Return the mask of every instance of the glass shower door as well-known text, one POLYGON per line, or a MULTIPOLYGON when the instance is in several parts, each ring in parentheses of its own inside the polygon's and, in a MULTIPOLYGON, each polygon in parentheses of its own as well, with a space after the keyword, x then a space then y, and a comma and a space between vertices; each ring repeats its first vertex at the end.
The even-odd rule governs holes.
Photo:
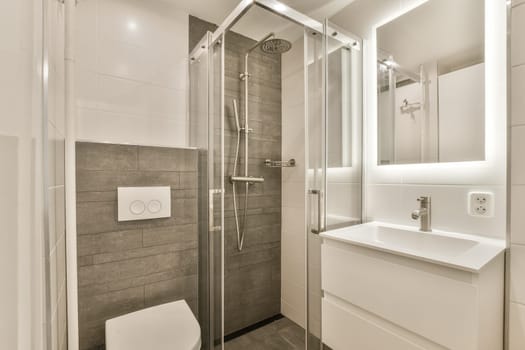
POLYGON ((306 90, 305 106, 306 158, 307 163, 306 170, 307 202, 306 229, 307 276, 306 280, 307 294, 307 318, 306 323, 307 333, 307 349, 321 349, 321 343, 321 246, 321 240, 319 234, 325 229, 325 207, 326 181, 326 128, 325 105, 324 39, 321 33, 305 30, 304 40, 305 46, 305 74, 306 90))
POLYGON ((307 281, 307 349, 329 349, 322 336, 322 301, 323 293, 321 279, 321 249, 322 241, 320 234, 324 231, 359 224, 362 220, 361 196, 362 188, 362 88, 360 39, 326 21, 324 25, 324 34, 308 31, 304 34, 305 50, 305 88, 306 162, 307 209, 306 213, 307 261, 306 271, 307 281))
POLYGON ((198 193, 199 243, 199 308, 198 317, 201 328, 202 349, 208 349, 221 348, 223 340, 223 309, 224 267, 223 255, 224 247, 224 213, 223 209, 224 201, 224 119, 223 82, 222 75, 224 64, 224 40, 212 41, 212 33, 208 32, 190 54, 190 145, 198 149, 199 176, 198 193))

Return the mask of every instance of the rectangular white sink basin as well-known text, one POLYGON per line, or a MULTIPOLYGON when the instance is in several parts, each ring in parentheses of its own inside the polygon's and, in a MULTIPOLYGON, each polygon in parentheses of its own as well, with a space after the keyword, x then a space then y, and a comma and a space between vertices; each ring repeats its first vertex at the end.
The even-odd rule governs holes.
POLYGON ((489 262, 505 250, 505 240, 487 238, 480 236, 440 231, 422 232, 415 227, 397 225, 378 222, 371 222, 364 224, 328 231, 321 234, 324 239, 330 239, 354 245, 361 246, 421 260, 473 272, 478 272, 489 262))

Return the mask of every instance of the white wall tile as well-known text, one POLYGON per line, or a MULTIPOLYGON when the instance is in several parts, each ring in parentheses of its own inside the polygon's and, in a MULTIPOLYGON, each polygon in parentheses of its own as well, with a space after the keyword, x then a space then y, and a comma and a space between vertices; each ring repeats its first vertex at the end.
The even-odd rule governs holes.
MULTIPOLYGON (((282 232, 286 232, 288 234, 292 234, 296 236, 299 235, 304 235, 306 230, 305 225, 305 213, 304 208, 294 207, 289 207, 283 206, 282 211, 282 218, 284 219, 282 223, 282 232)), ((299 245, 297 249, 300 249, 299 245)))
POLYGON ((283 100, 282 123, 282 158, 288 160, 292 158, 296 160, 296 166, 291 168, 284 168, 282 171, 282 180, 284 184, 287 181, 300 181, 304 182, 305 172, 305 165, 306 161, 305 156, 305 138, 304 115, 304 106, 301 104, 295 106, 289 107, 287 101, 283 100))
MULTIPOLYGON (((149 119, 149 125, 148 144, 169 147, 184 147, 188 145, 187 123, 176 120, 158 119, 149 119)), ((180 119, 183 119, 182 115, 180 119)))
MULTIPOLYGON (((369 220, 382 221, 395 223, 399 223, 400 218, 404 218, 407 214, 403 209, 401 205, 402 197, 402 190, 400 186, 394 185, 368 185, 366 191, 368 207, 367 218, 369 220)), ((402 220, 405 222, 406 218, 402 220)))
POLYGON ((179 10, 175 7, 169 4, 159 1, 153 1, 145 2, 141 0, 104 0, 100 2, 99 17, 99 35, 102 35, 113 40, 125 42, 135 46, 150 47, 155 51, 164 46, 172 46, 180 43, 176 49, 184 49, 183 54, 187 52, 188 45, 184 46, 182 38, 177 41, 173 40, 175 35, 187 32, 187 14, 179 10), (166 45, 167 42, 172 42, 172 45, 166 45))
POLYGON ((90 0, 88 1, 83 1, 78 3, 75 13, 75 34, 74 38, 75 42, 75 57, 76 63, 86 69, 95 70, 96 68, 97 56, 97 44, 98 22, 97 17, 99 0, 90 0))
MULTIPOLYGON (((302 181, 293 182, 295 181, 288 181, 282 183, 282 206, 291 207, 305 210, 305 183, 302 181)), ((285 217, 284 220, 289 220, 289 218, 285 217)))
POLYGON ((512 129, 511 134, 511 227, 510 283, 510 294, 509 335, 509 350, 525 349, 525 298, 525 281, 523 277, 525 272, 525 246, 519 244, 525 244, 525 219, 523 213, 525 209, 525 186, 521 186, 525 183, 525 125, 525 101, 523 97, 525 90, 525 0, 513 0, 512 17, 511 48, 512 74, 511 97, 512 101, 511 110, 512 129))
POLYGON ((512 245, 511 248, 510 287, 510 297, 511 301, 520 303, 525 305, 525 279, 523 276, 523 271, 525 271, 525 246, 517 245, 512 245))
POLYGON ((81 140, 178 147, 188 146, 188 67, 187 54, 189 21, 187 13, 179 10, 172 4, 157 1, 147 2, 136 0, 91 0, 77 6, 77 22, 76 38, 78 63, 76 68, 78 121, 77 134, 81 140))
POLYGON ((520 126, 516 127, 513 127, 511 133, 511 145, 512 149, 511 160, 511 180, 512 184, 525 184, 525 126, 520 126))
POLYGON ((4 1, 0 3, 0 51, 8 51, 12 52, 17 50, 20 48, 19 41, 21 39, 19 22, 20 20, 20 2, 4 1))
POLYGON ((287 160, 292 158, 296 159, 296 167, 282 169, 282 196, 281 265, 282 274, 281 295, 281 312, 287 317, 300 324, 304 324, 305 312, 305 235, 306 229, 305 214, 306 202, 305 173, 306 169, 304 104, 304 81, 302 65, 297 63, 302 62, 303 50, 298 46, 294 45, 292 50, 282 57, 282 153, 282 158, 287 160))
POLYGON ((157 117, 164 117, 171 120, 181 122, 186 118, 187 109, 187 92, 184 90, 180 90, 163 87, 152 85, 148 85, 145 92, 147 107, 147 114, 157 117))
POLYGON ((77 64, 75 68, 75 89, 76 107, 81 108, 88 108, 95 109, 100 108, 100 101, 99 80, 98 75, 96 72, 85 69, 80 65, 77 64))
MULTIPOLYGON (((525 124, 525 98, 523 98, 525 91, 525 65, 520 65, 512 68, 511 75, 512 86, 511 91, 511 115, 512 125, 521 125, 525 124)), ((525 35, 523 35, 524 40, 525 39, 525 35)))
POLYGON ((29 116, 25 111, 24 104, 30 106, 25 97, 31 92, 25 86, 23 77, 27 75, 30 70, 30 65, 27 58, 23 53, 7 52, 0 50, 0 76, 2 76, 2 84, 0 84, 0 132, 6 135, 16 135, 21 134, 24 130, 25 125, 23 117, 15 118, 12 116, 29 116))
POLYGON ((525 64, 525 6, 521 5, 513 8, 512 11, 512 20, 511 29, 512 33, 511 38, 511 58, 512 66, 520 65, 521 64, 525 64))
MULTIPOLYGON (((19 164, 30 160, 30 153, 24 154, 21 150, 23 145, 17 136, 0 135, 0 160, 3 169, 0 173, 0 217, 3 232, 0 247, 0 273, 4 278, 0 292, 0 305, 3 317, 0 317, 0 336, 4 347, 17 349, 17 325, 13 320, 18 312, 19 305, 22 301, 17 283, 20 281, 19 268, 15 263, 18 259, 21 231, 19 227, 20 215, 24 215, 23 222, 34 223, 34 219, 29 214, 33 203, 15 205, 11 203, 16 203, 22 198, 18 188, 30 188, 31 179, 29 176, 26 181, 19 171, 19 164)), ((2 58, 0 53, 0 63, 2 58)))
POLYGON ((77 139, 82 140, 117 143, 138 144, 147 145, 149 140, 148 133, 144 131, 149 129, 149 124, 147 119, 129 115, 115 113, 89 109, 79 109, 77 112, 77 139))
POLYGON ((292 74, 282 81, 282 100, 286 101, 286 105, 289 107, 295 106, 300 104, 304 104, 304 98, 305 100, 304 92, 305 94, 304 85, 304 75, 302 71, 292 74))
POLYGON ((146 96, 147 88, 147 83, 137 81, 108 75, 99 75, 97 76, 98 84, 98 104, 96 108, 102 110, 110 112, 130 114, 141 115, 146 115, 148 111, 148 97, 146 96))
POLYGON ((353 218, 358 220, 361 216, 361 184, 341 183, 327 183, 327 194, 326 198, 327 202, 327 211, 328 215, 335 215, 343 217, 353 218))
POLYGON ((135 46, 122 42, 101 39, 97 42, 99 49, 97 64, 97 71, 112 76, 134 80, 141 82, 150 82, 152 75, 152 70, 156 62, 153 55, 142 47, 135 46))
POLYGON ((510 303, 509 318, 509 350, 520 350, 525 349, 525 305, 514 303, 510 303))
POLYGON ((289 292, 286 291, 288 283, 294 284, 296 288, 299 287, 305 288, 305 258, 304 241, 301 246, 300 238, 294 235, 283 232, 282 243, 282 250, 288 254, 281 254, 281 275, 285 285, 283 289, 285 291, 282 298, 286 300, 290 300, 294 297, 288 298, 287 296, 289 292))
POLYGON ((288 52, 282 55, 281 62, 282 69, 281 73, 282 79, 286 79, 292 74, 304 74, 304 40, 302 36, 292 44, 292 49, 288 52))
POLYGON ((281 310, 282 314, 304 328, 305 327, 306 311, 305 305, 304 287, 296 286, 292 284, 289 284, 286 289, 283 289, 282 297, 281 302, 281 310))
POLYGON ((512 185, 511 190, 511 242, 514 244, 525 244, 525 215, 522 214, 525 213, 525 185, 512 185))

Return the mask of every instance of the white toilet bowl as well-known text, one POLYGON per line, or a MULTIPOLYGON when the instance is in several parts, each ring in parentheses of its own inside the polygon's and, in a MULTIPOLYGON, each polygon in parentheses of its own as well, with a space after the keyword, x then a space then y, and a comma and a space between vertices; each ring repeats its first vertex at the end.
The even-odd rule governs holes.
POLYGON ((200 350, 201 344, 200 327, 191 310, 184 300, 168 303, 145 309, 115 318, 106 321, 106 350, 200 350))

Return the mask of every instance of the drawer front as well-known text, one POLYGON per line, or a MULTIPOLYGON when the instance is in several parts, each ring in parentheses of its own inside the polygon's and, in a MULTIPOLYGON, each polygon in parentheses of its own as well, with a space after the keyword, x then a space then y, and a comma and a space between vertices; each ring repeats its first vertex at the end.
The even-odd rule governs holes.
POLYGON ((387 254, 378 254, 372 250, 351 246, 344 246, 328 242, 322 245, 322 286, 323 290, 394 324, 450 349, 466 350, 477 349, 477 299, 477 288, 470 284, 435 274, 419 268, 408 259, 402 263, 387 254))
POLYGON ((333 303, 325 298, 323 298, 322 307, 323 322, 322 326, 323 342, 334 350, 424 350, 425 348, 413 343, 409 340, 402 337, 355 313, 348 309, 343 308, 333 303))

